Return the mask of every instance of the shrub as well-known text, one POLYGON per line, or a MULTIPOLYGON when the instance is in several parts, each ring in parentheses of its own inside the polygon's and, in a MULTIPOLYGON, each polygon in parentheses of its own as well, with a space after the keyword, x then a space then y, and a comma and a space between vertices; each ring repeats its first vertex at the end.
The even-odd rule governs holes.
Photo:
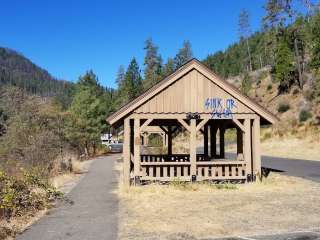
POLYGON ((295 95, 299 93, 301 91, 297 88, 294 88, 292 92, 293 95, 295 95))
POLYGON ((0 209, 2 210, 3 216, 0 216, 6 218, 8 221, 11 217, 18 216, 22 216, 44 208, 52 201, 58 198, 62 198, 62 193, 58 191, 48 183, 47 179, 44 178, 35 171, 33 170, 31 171, 25 172, 22 176, 18 177, 9 176, 4 172, 0 170, 0 209))
POLYGON ((303 110, 300 111, 299 117, 299 121, 301 122, 305 122, 307 120, 312 117, 312 113, 308 111, 303 109, 303 110))
POLYGON ((271 138, 272 136, 273 135, 269 132, 267 132, 263 135, 262 140, 266 140, 271 138))
POLYGON ((279 113, 283 113, 289 110, 290 109, 290 105, 287 103, 280 103, 277 108, 277 110, 279 113))

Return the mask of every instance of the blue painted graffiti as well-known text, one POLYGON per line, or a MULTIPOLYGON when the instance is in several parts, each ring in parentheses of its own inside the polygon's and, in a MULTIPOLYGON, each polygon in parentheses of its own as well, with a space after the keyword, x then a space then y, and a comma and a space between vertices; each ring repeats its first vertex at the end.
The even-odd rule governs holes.
POLYGON ((211 117, 215 119, 220 118, 233 118, 234 108, 238 108, 237 107, 234 100, 232 99, 211 98, 210 98, 207 98, 205 101, 205 107, 207 110, 211 110, 211 117))

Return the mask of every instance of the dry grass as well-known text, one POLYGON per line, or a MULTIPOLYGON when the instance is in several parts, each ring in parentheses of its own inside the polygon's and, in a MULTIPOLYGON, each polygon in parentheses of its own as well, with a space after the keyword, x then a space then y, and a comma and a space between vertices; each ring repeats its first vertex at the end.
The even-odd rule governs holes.
MULTIPOLYGON (((296 132, 298 133, 292 134, 289 133, 281 137, 272 132, 274 129, 262 129, 261 134, 261 149, 262 155, 286 158, 299 159, 320 161, 320 135, 319 130, 314 128, 309 130, 301 129, 296 132)), ((226 151, 231 152, 236 152, 236 144, 226 145, 226 151)))
POLYGON ((120 239, 194 239, 206 237, 213 237, 260 234, 311 229, 320 227, 320 184, 298 178, 284 176, 277 174, 272 174, 269 178, 260 183, 237 185, 228 190, 226 185, 220 188, 206 184, 189 184, 153 185, 125 188, 120 184, 118 194, 120 199, 119 230, 120 239))
POLYGON ((292 158, 310 160, 315 160, 320 161, 320 142, 311 140, 307 138, 302 139, 298 138, 273 138, 265 141, 261 143, 262 154, 264 155, 281 157, 288 158, 292 158))
POLYGON ((51 184, 58 189, 65 193, 70 191, 71 189, 70 187, 74 186, 79 180, 83 175, 82 174, 87 172, 89 168, 92 161, 84 161, 72 160, 72 171, 71 173, 67 173, 61 174, 56 176, 51 179, 51 184))

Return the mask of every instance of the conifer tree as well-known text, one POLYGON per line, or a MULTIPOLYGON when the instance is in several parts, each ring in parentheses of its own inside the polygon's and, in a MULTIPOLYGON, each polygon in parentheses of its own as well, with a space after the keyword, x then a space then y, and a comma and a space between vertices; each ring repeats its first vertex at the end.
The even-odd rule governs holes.
POLYGON ((161 81, 161 73, 162 61, 161 56, 158 55, 158 47, 154 45, 154 44, 151 38, 150 38, 145 41, 145 45, 144 49, 146 53, 144 61, 145 68, 144 73, 144 88, 147 89, 151 87, 156 84, 160 79, 161 81))
POLYGON ((121 87, 123 84, 125 77, 125 69, 123 65, 120 65, 117 73, 116 81, 118 88, 122 88, 121 87))
POLYGON ((163 68, 162 75, 164 77, 166 77, 173 73, 175 69, 175 66, 174 59, 170 58, 168 58, 167 62, 164 66, 163 68))
POLYGON ((294 71, 294 67, 293 62, 294 62, 293 55, 291 51, 285 38, 286 37, 282 37, 277 41, 279 41, 276 49, 276 59, 274 69, 275 74, 275 78, 279 83, 279 92, 283 92, 288 90, 292 84, 292 79, 294 71))
POLYGON ((141 94, 143 89, 142 86, 142 78, 140 74, 140 71, 139 66, 135 58, 133 58, 130 63, 127 70, 125 75, 124 86, 124 95, 122 96, 126 102, 133 100, 133 99, 141 94))
POLYGON ((248 62, 249 66, 248 67, 249 71, 252 71, 252 63, 251 52, 249 42, 249 37, 251 34, 251 30, 249 20, 249 15, 247 11, 246 10, 242 10, 239 15, 239 24, 238 22, 239 27, 239 31, 240 41, 243 40, 245 41, 247 50, 248 57, 249 61, 248 62))
POLYGON ((316 15, 315 15, 310 24, 310 32, 312 44, 311 47, 311 57, 310 66, 314 69, 319 69, 320 67, 320 12, 316 15))
POLYGON ((314 72, 314 91, 317 101, 320 101, 320 36, 320 12, 315 15, 310 24, 310 29, 311 43, 312 41, 311 48, 311 58, 310 65, 314 72))
POLYGON ((77 143, 78 147, 81 148, 86 155, 90 155, 89 149, 92 148, 94 153, 97 145, 100 140, 100 135, 104 130, 106 126, 105 121, 105 112, 106 110, 103 103, 104 99, 104 89, 99 85, 98 80, 95 74, 91 70, 84 75, 85 76, 80 77, 78 82, 76 85, 75 94, 72 102, 68 111, 69 113, 69 120, 67 124, 66 134, 69 140, 74 143, 77 143))
POLYGON ((246 71, 242 80, 241 83, 240 89, 243 94, 248 95, 249 92, 251 88, 251 78, 248 72, 246 71))
POLYGON ((182 66, 185 63, 191 59, 192 59, 193 55, 190 42, 188 41, 184 41, 183 46, 178 52, 174 59, 175 69, 175 70, 182 66))

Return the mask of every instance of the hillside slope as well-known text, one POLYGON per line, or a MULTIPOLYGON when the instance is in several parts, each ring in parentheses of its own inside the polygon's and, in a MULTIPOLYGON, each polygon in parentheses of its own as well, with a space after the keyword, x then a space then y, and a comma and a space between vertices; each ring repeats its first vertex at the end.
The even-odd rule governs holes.
POLYGON ((45 70, 33 63, 27 58, 15 51, 7 48, 0 47, 0 85, 4 85, 4 84, 16 86, 30 93, 45 96, 51 96, 60 94, 68 90, 72 83, 66 81, 58 80, 53 77, 45 70))
MULTIPOLYGON (((268 109, 282 120, 276 126, 278 131, 282 134, 288 131, 296 132, 299 127, 307 125, 318 125, 320 122, 320 106, 311 95, 311 88, 312 84, 308 83, 305 84, 303 89, 298 88, 297 86, 293 86, 289 92, 279 94, 278 87, 279 83, 274 81, 270 72, 270 68, 266 67, 250 73, 251 81, 251 87, 247 95, 268 109)), ((231 83, 239 88, 240 87, 243 76, 238 76, 227 79, 231 83)))

